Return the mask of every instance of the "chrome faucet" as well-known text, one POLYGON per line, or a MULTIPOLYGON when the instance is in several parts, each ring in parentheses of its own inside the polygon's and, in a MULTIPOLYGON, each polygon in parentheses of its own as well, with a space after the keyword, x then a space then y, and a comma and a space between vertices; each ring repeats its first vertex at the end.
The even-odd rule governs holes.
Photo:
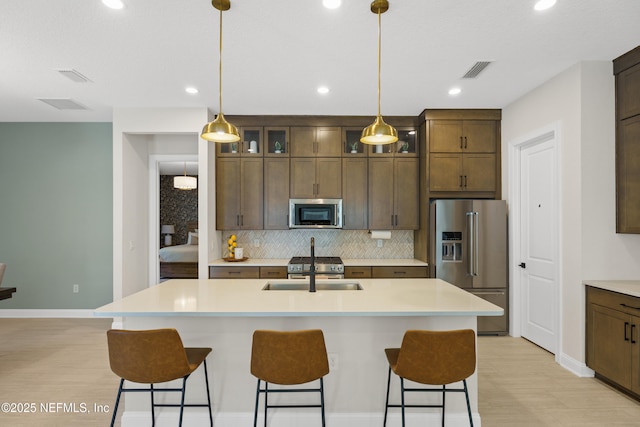
POLYGON ((316 292, 315 275, 316 275, 315 266, 315 254, 314 241, 314 237, 311 237, 310 246, 310 268, 309 275, 310 283, 309 292, 316 292))

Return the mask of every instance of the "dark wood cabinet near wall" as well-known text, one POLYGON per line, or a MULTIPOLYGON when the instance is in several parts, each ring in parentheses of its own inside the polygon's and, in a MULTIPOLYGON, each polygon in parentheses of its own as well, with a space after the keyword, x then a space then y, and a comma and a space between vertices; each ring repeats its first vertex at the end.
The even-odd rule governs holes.
POLYGON ((612 383, 633 395, 636 399, 640 398, 640 298, 635 297, 590 286, 586 286, 586 365, 595 371, 598 377, 612 383))
POLYGON ((216 164, 216 204, 218 208, 216 212, 216 228, 220 230, 241 229, 251 229, 258 230, 263 228, 263 157, 236 158, 228 157, 219 157, 216 164))
POLYGON ((640 46, 617 58, 613 61, 616 87, 616 232, 621 233, 629 233, 640 234, 640 46))

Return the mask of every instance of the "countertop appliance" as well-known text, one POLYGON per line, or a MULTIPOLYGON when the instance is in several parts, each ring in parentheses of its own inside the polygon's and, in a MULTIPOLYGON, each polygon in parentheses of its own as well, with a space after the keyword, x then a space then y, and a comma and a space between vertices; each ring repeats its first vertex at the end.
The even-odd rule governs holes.
MULTIPOLYGON (((340 279, 344 278, 344 264, 340 257, 332 257, 320 256, 315 258, 315 263, 316 279, 340 279)), ((307 278, 310 271, 310 266, 311 258, 306 256, 304 257, 294 257, 289 261, 287 269, 288 273, 288 278, 293 279, 307 278)))
POLYGON ((289 228, 327 228, 331 229, 342 228, 343 224, 342 209, 342 199, 289 199, 289 228))
POLYGON ((430 207, 430 258, 429 263, 432 269, 431 276, 442 279, 505 309, 505 315, 498 317, 478 317, 478 334, 494 334, 502 335, 508 333, 508 268, 507 211, 506 202, 502 200, 433 200, 430 207))

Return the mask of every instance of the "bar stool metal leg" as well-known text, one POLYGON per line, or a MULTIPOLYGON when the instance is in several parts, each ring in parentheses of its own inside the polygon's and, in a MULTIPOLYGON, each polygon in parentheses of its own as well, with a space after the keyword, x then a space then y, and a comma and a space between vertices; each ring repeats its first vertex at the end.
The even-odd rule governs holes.
POLYGON ((320 378, 320 392, 321 406, 321 410, 322 426, 325 427, 326 423, 325 422, 325 414, 324 399, 324 395, 323 378, 320 378))
POLYGON ((183 378, 183 381, 181 393, 180 411, 179 418, 179 427, 181 427, 183 418, 184 406, 185 395, 186 381, 188 377, 188 375, 183 378))
POLYGON ((111 422, 110 427, 114 427, 116 417, 117 413, 123 385, 125 379, 121 379, 114 408, 111 422))
POLYGON ((264 418, 264 427, 267 427, 267 419, 268 399, 268 385, 269 383, 265 381, 265 399, 264 418))
POLYGON ((470 425, 472 427, 474 426, 470 403, 469 395, 468 392, 466 379, 464 379, 463 382, 463 387, 465 395, 468 413, 469 417, 470 425))
POLYGON ((384 416, 383 427, 386 427, 387 416, 389 405, 389 393, 390 387, 391 371, 391 367, 389 367, 388 372, 387 388, 386 395, 386 400, 384 416))
POLYGON ((213 427, 213 422, 211 406, 211 402, 209 385, 208 374, 206 359, 203 361, 205 376, 205 380, 206 388, 208 403, 208 407, 210 422, 210 426, 213 427))
POLYGON ((259 378, 257 381, 256 394, 256 398, 254 412, 254 422, 253 427, 257 427, 257 418, 259 402, 260 390, 260 385, 261 381, 259 378))
POLYGON ((442 388, 442 422, 441 426, 444 427, 445 425, 445 407, 446 389, 446 385, 443 385, 442 388))
POLYGON ((402 427, 405 427, 405 398, 404 400, 405 394, 404 380, 401 376, 400 378, 401 388, 401 399, 402 419, 402 427))

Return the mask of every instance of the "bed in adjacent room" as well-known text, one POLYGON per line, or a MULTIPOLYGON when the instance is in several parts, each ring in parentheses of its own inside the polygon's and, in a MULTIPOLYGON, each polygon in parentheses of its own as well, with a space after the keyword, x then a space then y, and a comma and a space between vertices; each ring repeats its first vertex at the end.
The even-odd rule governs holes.
POLYGON ((198 243, 197 222, 190 222, 187 224, 188 236, 187 243, 182 245, 167 246, 160 249, 159 253, 160 265, 160 280, 175 278, 198 278, 198 243))

